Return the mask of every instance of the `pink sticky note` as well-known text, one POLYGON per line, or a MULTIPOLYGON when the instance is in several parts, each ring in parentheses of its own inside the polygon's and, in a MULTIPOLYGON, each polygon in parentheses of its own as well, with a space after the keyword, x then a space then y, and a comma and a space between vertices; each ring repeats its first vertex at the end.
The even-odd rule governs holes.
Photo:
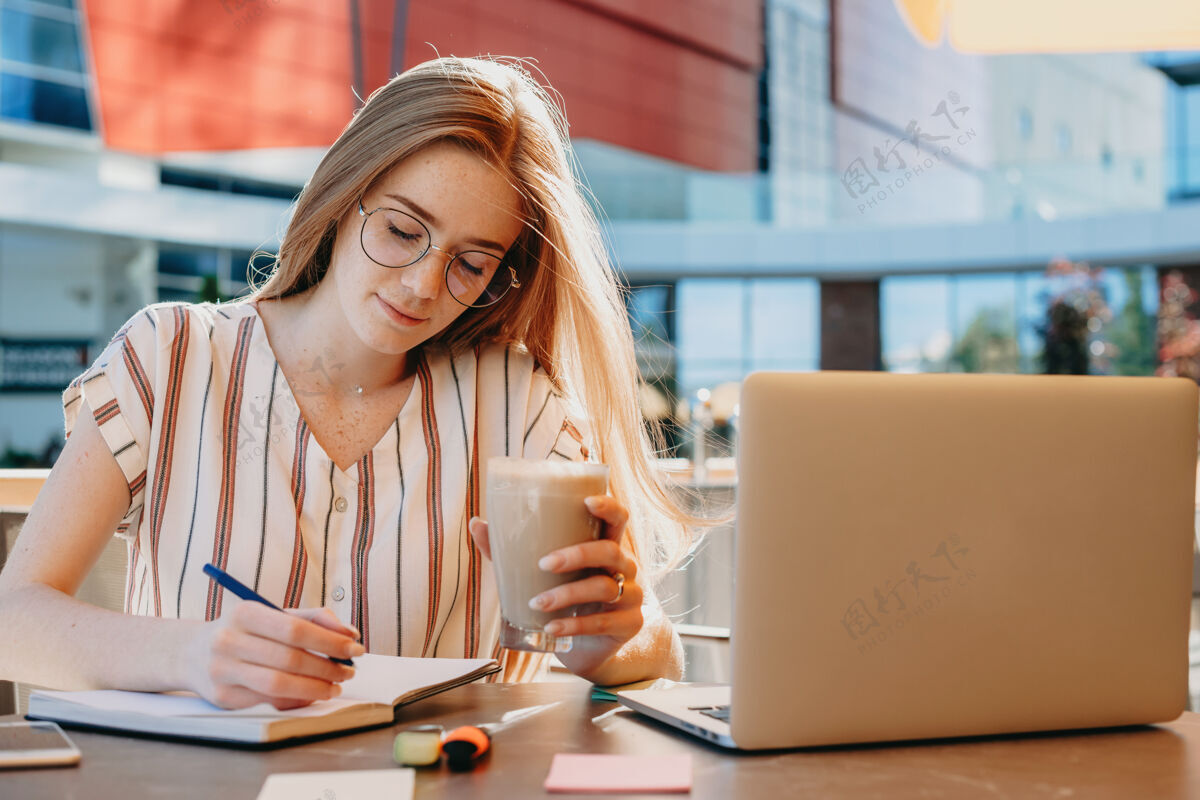
POLYGON ((550 792, 578 792, 611 793, 633 792, 690 793, 692 781, 691 757, 687 754, 652 756, 605 754, 560 754, 556 754, 543 787, 550 792))

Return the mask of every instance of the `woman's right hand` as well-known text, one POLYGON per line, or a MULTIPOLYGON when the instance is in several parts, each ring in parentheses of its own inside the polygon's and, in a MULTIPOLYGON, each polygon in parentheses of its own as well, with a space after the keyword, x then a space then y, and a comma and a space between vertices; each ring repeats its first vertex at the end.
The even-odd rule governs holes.
POLYGON ((256 602, 240 602, 216 620, 202 624, 186 648, 184 670, 187 687, 218 707, 233 709, 268 703, 281 710, 305 706, 315 701, 336 697, 342 692, 339 683, 354 676, 354 669, 331 661, 322 654, 342 658, 361 656, 366 651, 357 641, 358 631, 341 623, 330 609, 289 609, 282 612, 256 602))

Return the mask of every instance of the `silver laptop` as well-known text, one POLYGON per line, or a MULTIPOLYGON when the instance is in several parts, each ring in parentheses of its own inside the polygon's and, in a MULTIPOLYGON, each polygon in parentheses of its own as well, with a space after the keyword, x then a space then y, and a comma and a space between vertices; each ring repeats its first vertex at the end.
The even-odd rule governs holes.
POLYGON ((854 373, 756 373, 745 380, 741 401, 731 685, 622 692, 623 704, 729 748, 763 749, 1114 726, 1172 720, 1186 708, 1197 450, 1197 386, 1186 379, 854 373))

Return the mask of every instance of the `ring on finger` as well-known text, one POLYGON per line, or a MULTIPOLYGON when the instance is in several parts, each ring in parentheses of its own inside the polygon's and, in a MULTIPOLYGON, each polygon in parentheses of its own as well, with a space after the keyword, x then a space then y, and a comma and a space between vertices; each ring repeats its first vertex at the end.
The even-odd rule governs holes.
POLYGON ((620 601, 623 596, 626 578, 622 572, 612 572, 610 576, 616 584, 617 590, 616 596, 608 602, 611 604, 620 601))

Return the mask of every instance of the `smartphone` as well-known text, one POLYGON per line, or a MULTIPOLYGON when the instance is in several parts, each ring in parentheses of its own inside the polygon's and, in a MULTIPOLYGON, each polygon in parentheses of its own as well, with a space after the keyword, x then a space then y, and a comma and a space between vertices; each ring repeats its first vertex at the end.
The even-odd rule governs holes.
POLYGON ((0 768, 79 764, 81 753, 74 743, 69 739, 57 723, 44 721, 0 722, 0 768))

